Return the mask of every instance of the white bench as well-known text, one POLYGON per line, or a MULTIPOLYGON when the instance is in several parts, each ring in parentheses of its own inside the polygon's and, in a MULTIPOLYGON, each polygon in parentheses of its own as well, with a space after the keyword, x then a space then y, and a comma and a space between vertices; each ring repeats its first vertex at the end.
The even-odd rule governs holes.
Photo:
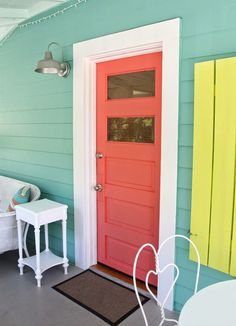
MULTIPOLYGON (((30 201, 37 200, 40 196, 40 189, 36 186, 28 183, 4 176, 0 176, 0 254, 10 250, 14 250, 18 248, 18 242, 16 221, 16 217, 15 212, 6 212, 11 199, 16 193, 19 189, 26 185, 29 185, 31 189, 31 196, 30 201)), ((26 225, 23 236, 24 242, 23 246, 27 255, 28 255, 26 244, 26 237, 29 225, 26 225)))

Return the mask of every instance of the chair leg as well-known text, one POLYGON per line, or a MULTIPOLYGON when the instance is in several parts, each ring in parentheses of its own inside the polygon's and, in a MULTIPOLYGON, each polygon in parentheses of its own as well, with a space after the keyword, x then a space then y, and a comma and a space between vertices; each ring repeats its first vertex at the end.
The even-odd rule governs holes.
POLYGON ((20 219, 18 219, 17 222, 18 239, 18 247, 19 253, 18 266, 20 270, 20 275, 23 275, 23 268, 24 266, 22 262, 23 262, 23 258, 22 243, 22 223, 20 219))
POLYGON ((26 257, 29 257, 29 253, 27 247, 27 235, 29 228, 29 223, 26 223, 23 234, 23 246, 26 257))

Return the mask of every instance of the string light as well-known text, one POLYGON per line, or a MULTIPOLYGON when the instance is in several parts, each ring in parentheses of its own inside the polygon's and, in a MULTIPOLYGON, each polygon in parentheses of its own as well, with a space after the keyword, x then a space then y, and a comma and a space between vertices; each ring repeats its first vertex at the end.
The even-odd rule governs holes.
POLYGON ((78 8, 79 5, 83 3, 87 2, 87 0, 77 0, 76 2, 68 6, 56 11, 55 12, 37 19, 29 21, 25 23, 20 23, 13 28, 0 42, 0 47, 9 39, 18 28, 21 29, 25 28, 32 25, 41 23, 46 21, 47 20, 57 17, 59 15, 63 14, 69 10, 70 10, 73 8, 78 8))

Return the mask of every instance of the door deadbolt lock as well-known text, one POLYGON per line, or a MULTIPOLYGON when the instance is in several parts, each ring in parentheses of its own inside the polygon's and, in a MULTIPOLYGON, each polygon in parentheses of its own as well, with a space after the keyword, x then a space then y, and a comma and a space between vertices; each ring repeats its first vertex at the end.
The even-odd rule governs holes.
POLYGON ((101 184, 97 184, 94 186, 94 190, 98 192, 101 192, 103 189, 103 185, 101 184))
POLYGON ((103 153, 99 152, 98 151, 95 155, 97 159, 99 159, 103 158, 103 153))

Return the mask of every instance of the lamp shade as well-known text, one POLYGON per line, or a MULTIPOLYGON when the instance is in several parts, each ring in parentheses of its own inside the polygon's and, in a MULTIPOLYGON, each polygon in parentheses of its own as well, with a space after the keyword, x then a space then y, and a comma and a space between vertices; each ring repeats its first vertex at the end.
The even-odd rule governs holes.
POLYGON ((63 49, 59 44, 55 42, 51 42, 48 46, 48 49, 45 53, 44 59, 39 61, 35 70, 35 72, 46 74, 56 74, 61 77, 66 77, 68 76, 70 71, 70 67, 69 63, 64 60, 63 49), (53 59, 52 53, 53 52, 49 51, 52 45, 55 45, 61 48, 61 53, 62 57, 61 62, 53 59))
POLYGON ((35 70, 35 72, 41 73, 52 74, 57 74, 59 73, 61 69, 61 65, 58 61, 54 60, 51 52, 46 50, 44 59, 39 61, 35 70))

